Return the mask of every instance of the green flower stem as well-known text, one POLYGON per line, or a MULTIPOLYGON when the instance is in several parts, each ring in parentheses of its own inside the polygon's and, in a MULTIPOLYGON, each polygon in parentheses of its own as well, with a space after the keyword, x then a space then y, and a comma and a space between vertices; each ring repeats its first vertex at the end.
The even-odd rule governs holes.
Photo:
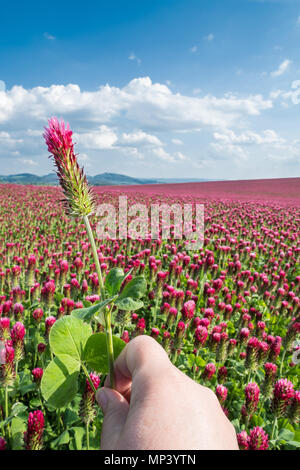
POLYGON ((157 314, 158 306, 158 302, 162 299, 157 297, 159 296, 156 295, 155 300, 154 309, 153 316, 152 321, 153 319, 153 324, 156 325, 157 314))
POLYGON ((250 383, 252 378, 252 372, 250 369, 247 376, 246 384, 250 383))
POLYGON ((285 358, 286 352, 286 348, 283 352, 283 353, 280 366, 279 376, 281 377, 282 375, 282 371, 285 358))
POLYGON ((7 419, 9 415, 8 408, 8 387, 5 387, 5 419, 7 419))
POLYGON ((93 391, 96 397, 96 394, 97 392, 93 383, 88 372, 88 371, 83 363, 81 363, 82 368, 86 376, 93 391))
POLYGON ((263 397, 260 403, 260 405, 257 415, 259 418, 263 410, 265 403, 266 399, 264 398, 263 397))
POLYGON ((271 435, 271 436, 270 440, 273 440, 274 439, 275 429, 277 425, 277 417, 275 417, 272 428, 271 435))
POLYGON ((89 420, 86 424, 86 436, 87 446, 87 450, 90 450, 89 434, 89 420))
POLYGON ((108 356, 108 362, 110 381, 110 386, 111 388, 115 388, 114 366, 114 362, 113 341, 112 335, 111 320, 111 314, 113 306, 113 303, 108 311, 108 309, 107 308, 104 315, 105 319, 106 339, 107 348, 108 356))
POLYGON ((62 432, 63 428, 63 424, 61 416, 61 411, 58 409, 56 413, 57 423, 58 428, 59 432, 62 432))
MULTIPOLYGON (((107 349, 109 369, 110 380, 110 384, 111 388, 114 388, 114 362, 113 345, 111 323, 111 308, 109 312, 107 308, 106 308, 104 313, 105 319, 106 338, 107 344, 107 349)), ((86 228, 92 251, 98 277, 101 295, 101 299, 105 301, 106 297, 105 290, 103 282, 100 264, 93 234, 89 220, 87 216, 82 217, 86 228)))
POLYGON ((172 363, 175 364, 178 356, 177 348, 172 355, 171 360, 172 363))
POLYGON ((41 408, 44 415, 45 417, 46 415, 46 411, 44 406, 43 399, 41 391, 41 389, 40 384, 38 388, 38 393, 41 404, 41 408))
POLYGON ((105 300, 106 297, 105 292, 104 286, 101 269, 98 255, 94 238, 90 223, 88 217, 89 216, 83 216, 84 223, 86 228, 92 251, 95 264, 96 270, 98 277, 101 295, 102 300, 105 300))
MULTIPOLYGON (((8 395, 8 387, 5 387, 5 418, 6 420, 9 416, 9 409, 8 402, 9 404, 8 395)), ((7 433, 8 441, 10 438, 10 423, 8 423, 7 426, 7 433)))

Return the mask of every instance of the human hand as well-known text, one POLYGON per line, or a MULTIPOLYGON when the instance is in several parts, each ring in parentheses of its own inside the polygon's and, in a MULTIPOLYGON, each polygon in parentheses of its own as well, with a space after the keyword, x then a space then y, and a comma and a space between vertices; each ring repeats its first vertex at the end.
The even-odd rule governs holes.
POLYGON ((96 398, 104 413, 104 419, 101 440, 101 450, 155 450, 228 449, 238 450, 235 430, 223 412, 215 394, 209 389, 196 383, 173 365, 164 350, 155 340, 148 336, 138 336, 129 342, 115 362, 115 390, 108 388, 109 383, 108 378, 104 387, 98 390, 96 398))

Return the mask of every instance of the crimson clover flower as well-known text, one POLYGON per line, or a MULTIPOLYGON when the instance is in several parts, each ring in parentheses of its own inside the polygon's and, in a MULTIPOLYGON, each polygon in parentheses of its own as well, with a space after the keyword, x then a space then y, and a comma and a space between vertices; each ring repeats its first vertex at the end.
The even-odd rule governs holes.
POLYGON ((294 391, 294 387, 292 383, 287 379, 279 379, 275 384, 273 392, 272 409, 275 416, 280 417, 284 417, 286 410, 290 404, 295 392, 294 391))
POLYGON ((44 416, 41 410, 37 410, 29 413, 28 419, 27 430, 24 434, 24 441, 26 450, 42 450, 43 444, 44 422, 44 416))
POLYGON ((251 428, 250 434, 248 440, 249 450, 267 450, 269 446, 269 442, 268 435, 260 426, 257 426, 252 429, 251 428))
POLYGON ((95 206, 95 196, 91 188, 88 184, 86 177, 82 168, 80 168, 74 150, 74 145, 72 139, 72 132, 69 127, 69 124, 65 125, 63 120, 59 121, 56 117, 52 117, 48 122, 48 127, 46 127, 43 136, 50 152, 54 159, 60 184, 64 192, 66 209, 69 214, 73 216, 87 216, 94 212, 95 206))
MULTIPOLYGON (((95 418, 96 412, 94 408, 95 398, 95 393, 90 384, 89 380, 86 378, 85 388, 80 405, 80 415, 82 419, 85 424, 92 422, 95 418)), ((94 373, 90 373, 90 378, 93 384, 95 389, 97 390, 100 384, 100 377, 94 373)))
POLYGON ((0 437, 0 451, 2 450, 6 450, 6 442, 4 438, 2 437, 0 437))

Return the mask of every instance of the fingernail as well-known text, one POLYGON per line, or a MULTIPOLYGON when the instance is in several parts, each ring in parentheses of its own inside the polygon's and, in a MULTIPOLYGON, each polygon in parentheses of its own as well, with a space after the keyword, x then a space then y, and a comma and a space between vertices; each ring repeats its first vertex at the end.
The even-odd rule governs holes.
POLYGON ((101 408, 104 413, 106 412, 107 405, 108 403, 108 399, 107 394, 104 388, 102 388, 98 390, 96 395, 96 399, 101 408))

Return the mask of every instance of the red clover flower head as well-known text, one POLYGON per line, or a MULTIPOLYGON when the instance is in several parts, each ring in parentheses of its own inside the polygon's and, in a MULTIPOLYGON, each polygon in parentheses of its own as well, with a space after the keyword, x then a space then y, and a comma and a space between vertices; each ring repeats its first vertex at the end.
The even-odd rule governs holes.
POLYGON ((33 378, 35 382, 39 385, 42 379, 43 375, 43 369, 38 367, 32 370, 32 372, 33 378))
POLYGON ((23 342, 24 337, 26 332, 24 325, 20 322, 16 322, 12 329, 11 333, 11 337, 14 344, 16 344, 18 341, 23 342))
POLYGON ((33 318, 39 323, 41 320, 44 314, 43 310, 41 309, 43 308, 38 308, 34 310, 32 314, 33 318))
POLYGON ((218 384, 216 388, 216 394, 218 399, 220 403, 224 403, 227 397, 228 391, 228 390, 225 386, 218 384))
POLYGON ((182 315, 185 320, 190 320, 194 315, 196 306, 194 301, 192 300, 188 300, 190 301, 185 302, 181 311, 182 315))
POLYGON ((53 326, 56 321, 56 318, 54 316, 50 316, 45 319, 45 333, 46 337, 48 337, 50 332, 51 327, 53 326))
POLYGON ((241 431, 241 432, 237 434, 237 439, 240 451, 241 450, 248 450, 249 448, 249 437, 246 431, 241 431))
POLYGON ((198 326, 195 331, 194 335, 195 345, 197 347, 202 346, 204 345, 206 341, 208 336, 208 332, 207 328, 202 326, 198 326))
POLYGON ((150 337, 151 335, 153 338, 157 338, 158 337, 160 332, 158 328, 153 327, 151 331, 150 337))
POLYGON ((49 151, 53 157, 57 170, 59 181, 64 193, 66 207, 68 212, 75 217, 80 216, 88 216, 94 211, 95 205, 95 197, 87 182, 86 177, 82 168, 80 168, 74 150, 74 145, 72 139, 72 132, 67 124, 66 126, 63 120, 59 121, 55 116, 48 121, 48 127, 45 127, 45 131, 43 135, 49 151))
POLYGON ((29 413, 27 428, 27 430, 24 434, 24 442, 27 450, 41 450, 43 446, 44 419, 42 411, 38 410, 29 413))
POLYGON ((226 379, 227 377, 228 371, 226 366, 221 366, 218 371, 218 379, 219 383, 223 383, 226 379))
POLYGON ((287 415, 289 420, 292 424, 299 424, 300 416, 300 390, 296 391, 291 401, 290 406, 289 406, 287 415))
POLYGON ((215 364, 211 363, 207 363, 203 372, 203 378, 210 380, 215 373, 216 372, 216 368, 215 364))
POLYGON ((258 386, 255 382, 250 382, 245 388, 245 394, 246 400, 245 405, 247 412, 251 415, 255 412, 259 401, 259 398, 260 390, 258 386))
POLYGON ((130 340, 130 338, 128 330, 124 330, 123 335, 122 333, 121 339, 126 343, 128 343, 130 340))
POLYGON ((272 409, 275 415, 282 418, 285 414, 287 408, 291 402, 294 395, 294 387, 292 383, 287 379, 279 379, 275 384, 273 392, 272 409))
MULTIPOLYGON (((82 419, 85 424, 92 422, 95 419, 96 413, 94 406, 95 400, 95 394, 93 389, 88 379, 86 379, 85 388, 80 405, 80 415, 82 419)), ((97 390, 100 384, 100 377, 91 372, 89 376, 96 390, 97 390)))
POLYGON ((4 438, 2 437, 0 437, 0 451, 5 450, 6 450, 6 442, 4 438))
POLYGON ((250 430, 250 431, 248 443, 249 443, 249 450, 267 450, 269 446, 268 444, 269 440, 268 439, 268 434, 259 426, 257 426, 250 430))

